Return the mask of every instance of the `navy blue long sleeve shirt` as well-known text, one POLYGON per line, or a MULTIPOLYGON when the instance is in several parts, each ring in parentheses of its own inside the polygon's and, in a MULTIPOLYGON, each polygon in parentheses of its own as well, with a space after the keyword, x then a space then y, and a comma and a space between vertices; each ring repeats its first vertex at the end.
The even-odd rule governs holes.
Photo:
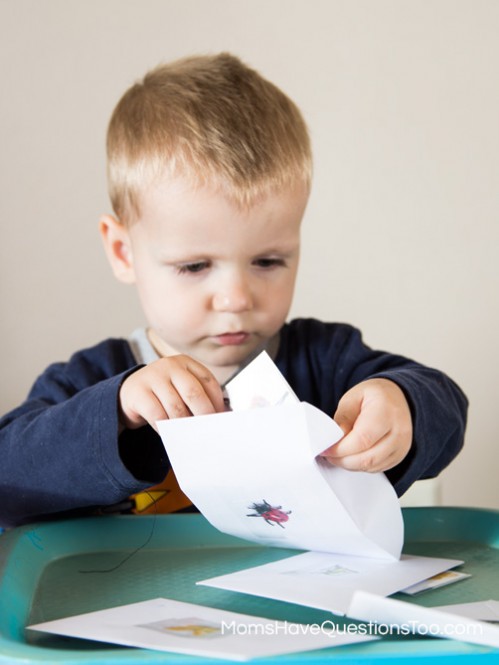
MULTIPOLYGON (((91 348, 77 352, 67 362, 50 365, 36 381, 25 402, 0 419, 0 526, 11 526, 77 510, 91 512, 99 507, 112 505, 161 481, 170 467, 166 453, 158 434, 149 426, 119 434, 118 392, 124 379, 137 368, 137 363, 126 339, 109 339, 91 348)), ((372 378, 387 378, 398 384, 407 398, 413 418, 413 442, 410 452, 398 466, 386 472, 398 495, 402 495, 415 480, 436 476, 456 456, 463 444, 468 402, 459 387, 442 373, 400 356, 372 350, 364 344, 359 331, 345 324, 324 323, 313 319, 296 319, 283 327, 275 362, 299 398, 312 404, 332 416, 342 395, 357 383, 372 378)))

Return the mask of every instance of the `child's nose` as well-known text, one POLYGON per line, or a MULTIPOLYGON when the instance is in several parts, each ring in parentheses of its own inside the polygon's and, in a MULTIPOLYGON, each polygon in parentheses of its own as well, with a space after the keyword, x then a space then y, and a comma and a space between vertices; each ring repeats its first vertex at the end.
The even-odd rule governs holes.
POLYGON ((226 286, 215 293, 213 297, 213 307, 216 311, 225 312, 234 312, 236 313, 250 310, 253 306, 253 301, 249 285, 239 279, 238 281, 226 286))

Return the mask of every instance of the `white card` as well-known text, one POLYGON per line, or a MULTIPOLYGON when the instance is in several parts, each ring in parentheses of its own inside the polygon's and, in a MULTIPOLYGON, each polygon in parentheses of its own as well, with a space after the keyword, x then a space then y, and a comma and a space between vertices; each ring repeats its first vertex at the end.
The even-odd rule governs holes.
POLYGON ((181 488, 208 520, 221 531, 267 545, 398 560, 403 542, 403 524, 399 501, 385 475, 349 471, 333 466, 318 455, 341 438, 344 434, 331 417, 308 403, 300 403, 270 358, 264 353, 247 366, 226 387, 232 407, 238 404, 243 410, 158 422, 159 432, 181 488), (263 403, 262 408, 249 408, 263 403))
POLYGON ((300 402, 292 389, 266 352, 262 352, 232 379, 225 385, 225 391, 229 399, 231 410, 236 411, 300 402))
POLYGON ((415 604, 389 598, 385 598, 363 591, 357 591, 353 597, 347 613, 349 617, 359 620, 373 622, 387 626, 398 626, 408 633, 412 632, 419 635, 452 639, 475 644, 491 646, 499 648, 499 627, 438 608, 427 608, 415 604))
POLYGON ((482 621, 499 622, 499 601, 490 599, 490 600, 440 606, 433 608, 439 610, 482 621))
POLYGON ((366 636, 334 634, 329 623, 308 625, 284 622, 226 611, 162 598, 150 600, 43 623, 31 625, 29 629, 67 636, 87 639, 128 646, 199 656, 204 656, 243 661, 258 657, 265 657, 337 646, 374 639, 366 636))
POLYGON ((383 596, 390 595, 408 586, 437 573, 463 563, 459 560, 404 555, 397 561, 337 555, 317 552, 308 552, 267 564, 204 580, 198 584, 304 605, 328 611, 338 614, 345 614, 355 592, 360 589, 369 591, 383 596))
POLYGON ((402 589, 402 593, 409 595, 415 595, 425 591, 434 589, 449 585, 472 576, 470 574, 457 571, 445 571, 440 573, 418 583, 404 589, 402 589))

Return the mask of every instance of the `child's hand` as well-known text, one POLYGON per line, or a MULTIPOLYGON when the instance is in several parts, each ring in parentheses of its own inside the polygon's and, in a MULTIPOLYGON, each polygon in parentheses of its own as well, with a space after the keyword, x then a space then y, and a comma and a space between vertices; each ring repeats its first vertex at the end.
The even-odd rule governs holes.
POLYGON ((203 365, 186 355, 177 355, 160 359, 131 374, 123 383, 119 392, 120 420, 121 426, 133 430, 149 423, 155 430, 157 420, 220 412, 224 410, 222 390, 212 373, 203 365))
POLYGON ((351 470, 374 472, 385 471, 395 466, 403 460, 409 452, 412 441, 412 420, 409 406, 402 390, 392 381, 385 379, 371 379, 355 386, 346 393, 340 401, 334 419, 346 434, 339 442, 321 454, 333 464, 351 470))

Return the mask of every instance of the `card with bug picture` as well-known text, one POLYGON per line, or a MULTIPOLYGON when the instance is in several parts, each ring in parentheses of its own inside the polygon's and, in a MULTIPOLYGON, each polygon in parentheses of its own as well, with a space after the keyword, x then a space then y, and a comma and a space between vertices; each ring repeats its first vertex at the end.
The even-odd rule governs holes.
POLYGON ((393 559, 399 558, 403 541, 403 524, 399 504, 394 491, 384 474, 354 473, 331 465, 320 457, 320 453, 340 439, 344 434, 331 417, 308 403, 299 401, 269 356, 264 351, 225 386, 232 409, 224 413, 160 421, 158 427, 166 450, 182 490, 213 525, 223 532, 273 546, 393 559))

